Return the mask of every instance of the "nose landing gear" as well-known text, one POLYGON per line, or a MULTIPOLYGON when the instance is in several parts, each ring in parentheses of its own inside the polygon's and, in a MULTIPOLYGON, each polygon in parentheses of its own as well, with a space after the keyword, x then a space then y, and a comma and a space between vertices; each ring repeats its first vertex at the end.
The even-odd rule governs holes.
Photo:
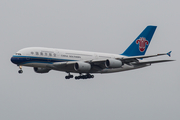
POLYGON ((19 66, 20 71, 19 69, 18 73, 21 74, 23 73, 22 66, 19 66))

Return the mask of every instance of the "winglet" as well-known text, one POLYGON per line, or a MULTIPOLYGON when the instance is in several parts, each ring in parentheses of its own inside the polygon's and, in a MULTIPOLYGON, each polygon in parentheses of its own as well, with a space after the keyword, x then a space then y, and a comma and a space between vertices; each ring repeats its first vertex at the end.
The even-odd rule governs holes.
POLYGON ((166 54, 170 57, 171 57, 171 52, 173 51, 171 51, 166 54))

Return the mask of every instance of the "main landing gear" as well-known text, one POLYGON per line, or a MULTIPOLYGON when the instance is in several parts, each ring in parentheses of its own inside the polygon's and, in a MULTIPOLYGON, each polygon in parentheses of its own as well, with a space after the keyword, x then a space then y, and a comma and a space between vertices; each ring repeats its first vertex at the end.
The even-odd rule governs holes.
POLYGON ((73 75, 71 75, 70 72, 68 76, 65 76, 65 79, 68 79, 73 78, 73 75))
POLYGON ((21 74, 23 73, 22 66, 19 66, 20 71, 19 69, 18 73, 21 74))
MULTIPOLYGON (((89 73, 85 75, 82 75, 81 72, 79 76, 75 76, 76 81, 77 80, 82 79, 87 79, 94 78, 94 75, 89 74, 89 73)), ((72 76, 69 72, 69 75, 65 76, 65 79, 68 79, 73 78, 73 74, 72 76)))
POLYGON ((89 74, 83 75, 80 74, 80 76, 76 76, 75 78, 76 80, 83 79, 87 79, 94 78, 94 75, 89 74))

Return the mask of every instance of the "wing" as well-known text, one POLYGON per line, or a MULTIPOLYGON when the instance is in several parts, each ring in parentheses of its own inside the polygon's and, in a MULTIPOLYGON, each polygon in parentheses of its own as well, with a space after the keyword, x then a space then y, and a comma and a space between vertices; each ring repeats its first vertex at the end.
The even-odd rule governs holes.
POLYGON ((86 63, 91 65, 91 69, 93 69, 90 71, 97 71, 101 70, 105 68, 105 65, 104 64, 105 60, 87 60, 85 61, 74 61, 60 62, 55 62, 52 64, 50 64, 46 65, 46 68, 53 69, 53 70, 57 70, 69 72, 77 72, 74 68, 75 64, 78 63, 86 63))
MULTIPOLYGON (((133 62, 135 62, 139 63, 139 60, 137 59, 140 59, 154 57, 165 55, 168 55, 170 58, 171 54, 171 51, 167 53, 156 54, 154 55, 146 55, 140 56, 126 57, 127 56, 119 58, 115 58, 116 60, 120 60, 124 63, 129 64, 133 62)), ((104 63, 107 59, 106 60, 102 59, 103 60, 95 60, 87 61, 85 62, 90 62, 95 64, 99 64, 104 63)), ((158 63, 162 61, 163 62, 173 61, 175 60, 163 60, 165 61, 162 60, 158 60, 160 61, 156 63, 158 63)))
POLYGON ((168 55, 170 58, 171 54, 172 51, 171 51, 167 53, 156 54, 154 55, 150 55, 136 56, 130 57, 118 58, 116 59, 129 60, 136 59, 140 59, 147 58, 160 56, 164 55, 168 55))
POLYGON ((77 62, 75 61, 69 61, 67 62, 55 62, 52 64, 47 65, 46 67, 48 68, 57 70, 61 68, 61 69, 69 67, 75 64, 77 62))
POLYGON ((155 61, 149 61, 143 62, 131 63, 133 65, 138 65, 151 64, 157 63, 166 62, 175 61, 173 60, 157 60, 155 61))
MULTIPOLYGON (((53 69, 56 70, 60 70, 64 71, 75 72, 74 67, 75 64, 81 62, 90 64, 94 72, 95 71, 101 70, 107 68, 107 65, 106 67, 105 62, 109 59, 98 59, 96 60, 92 60, 78 61, 74 61, 60 62, 56 62, 52 64, 48 65, 47 64, 47 68, 53 69)), ((116 64, 116 61, 118 65, 120 60, 122 62, 122 66, 123 64, 132 65, 137 65, 135 66, 140 65, 150 64, 164 62, 174 61, 172 60, 162 60, 152 61, 140 62, 139 59, 154 57, 165 55, 171 56, 170 55, 171 51, 167 53, 158 54, 154 55, 146 55, 140 56, 126 57, 126 56, 124 57, 112 59, 110 59, 112 62, 116 64)))

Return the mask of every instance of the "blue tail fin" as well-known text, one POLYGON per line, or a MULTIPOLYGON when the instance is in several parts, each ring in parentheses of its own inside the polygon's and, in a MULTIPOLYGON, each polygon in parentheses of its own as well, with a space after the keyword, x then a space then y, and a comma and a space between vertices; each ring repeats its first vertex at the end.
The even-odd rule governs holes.
POLYGON ((135 56, 144 55, 150 43, 152 38, 157 26, 147 26, 142 32, 133 42, 124 52, 122 55, 129 56, 135 56))

